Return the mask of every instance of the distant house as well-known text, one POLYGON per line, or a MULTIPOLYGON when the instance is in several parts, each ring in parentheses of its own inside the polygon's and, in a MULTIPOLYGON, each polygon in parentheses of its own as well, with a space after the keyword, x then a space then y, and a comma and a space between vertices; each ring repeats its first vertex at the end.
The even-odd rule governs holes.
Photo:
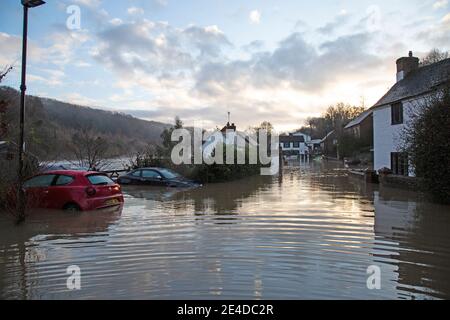
POLYGON ((310 143, 312 140, 311 136, 300 131, 296 132, 291 134, 294 136, 299 136, 303 137, 306 144, 310 143))
POLYGON ((344 131, 349 134, 350 134, 355 138, 359 139, 363 138, 367 138, 372 145, 373 135, 373 110, 366 110, 353 120, 344 127, 344 131))
POLYGON ((308 148, 308 150, 307 150, 309 153, 310 154, 320 150, 321 139, 312 139, 312 137, 311 136, 300 131, 298 132, 293 133, 294 136, 301 136, 304 138, 305 144, 308 148))
POLYGON ((322 139, 312 139, 311 141, 307 143, 307 145, 312 152, 319 152, 321 149, 321 145, 322 139))
POLYGON ((280 147, 283 153, 283 155, 290 156, 298 156, 308 154, 309 152, 308 148, 305 142, 305 137, 302 135, 297 135, 291 134, 289 135, 282 135, 279 137, 280 147))
MULTIPOLYGON (((439 91, 446 84, 450 84, 450 58, 427 66, 419 67, 419 59, 413 56, 411 51, 409 56, 401 58, 397 60, 397 83, 370 109, 373 113, 374 141, 374 169, 377 170, 384 168, 390 168, 396 175, 414 176, 413 170, 411 170, 408 159, 408 155, 400 152, 401 136, 402 131, 408 124, 411 112, 416 108, 420 107, 427 97, 439 91)), ((449 128, 443 128, 444 131, 449 128)))
POLYGON ((353 120, 344 127, 345 134, 352 136, 358 143, 359 151, 364 152, 373 152, 373 110, 366 110, 353 120))
POLYGON ((320 141, 320 145, 322 150, 323 155, 328 156, 326 157, 338 158, 337 150, 337 146, 338 142, 336 133, 334 130, 330 132, 320 141))
MULTIPOLYGON (((235 145, 239 149, 245 149, 250 145, 256 147, 258 146, 258 142, 254 139, 246 135, 245 133, 238 131, 236 126, 234 123, 230 124, 229 121, 221 130, 223 144, 228 145, 235 145), (239 145, 238 140, 243 141, 245 145, 239 145)), ((204 141, 202 146, 204 155, 209 155, 213 154, 213 153, 216 148, 218 142, 212 135, 204 141)))

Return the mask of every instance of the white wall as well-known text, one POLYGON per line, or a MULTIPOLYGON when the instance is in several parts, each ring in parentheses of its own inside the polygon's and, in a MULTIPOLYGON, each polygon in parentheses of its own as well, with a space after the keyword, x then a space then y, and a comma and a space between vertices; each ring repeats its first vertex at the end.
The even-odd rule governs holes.
MULTIPOLYGON (((422 102, 424 98, 419 98, 421 99, 403 101, 403 124, 397 125, 391 125, 391 105, 376 109, 373 111, 374 130, 374 169, 377 171, 385 167, 387 168, 391 168, 391 152, 397 152, 401 146, 401 132, 410 120, 410 115, 418 105, 422 102)), ((414 175, 413 170, 410 170, 410 176, 414 175)))
POLYGON ((306 154, 306 152, 309 152, 309 149, 305 143, 300 143, 299 147, 294 149, 293 144, 291 141, 289 149, 284 146, 284 143, 280 143, 280 148, 281 146, 282 151, 299 151, 300 154, 306 154))

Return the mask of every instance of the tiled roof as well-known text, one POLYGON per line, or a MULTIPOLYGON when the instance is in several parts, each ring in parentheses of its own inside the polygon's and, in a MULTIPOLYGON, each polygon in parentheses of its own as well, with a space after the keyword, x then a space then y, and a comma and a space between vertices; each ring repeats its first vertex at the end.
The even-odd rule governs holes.
POLYGON ((344 129, 348 129, 352 127, 360 124, 361 123, 368 117, 372 114, 372 110, 366 110, 344 127, 346 128, 344 129))
POLYGON ((288 136, 284 135, 279 137, 279 141, 282 143, 286 143, 295 142, 304 143, 305 141, 304 137, 302 136, 296 136, 290 135, 288 136))
POLYGON ((334 130, 330 132, 321 140, 321 143, 325 142, 326 140, 332 136, 335 132, 334 130))
POLYGON ((428 93, 436 89, 440 86, 446 83, 450 83, 450 59, 445 59, 445 60, 426 66, 418 68, 410 73, 402 80, 396 83, 372 108, 375 108, 397 102, 407 98, 413 97, 428 93))

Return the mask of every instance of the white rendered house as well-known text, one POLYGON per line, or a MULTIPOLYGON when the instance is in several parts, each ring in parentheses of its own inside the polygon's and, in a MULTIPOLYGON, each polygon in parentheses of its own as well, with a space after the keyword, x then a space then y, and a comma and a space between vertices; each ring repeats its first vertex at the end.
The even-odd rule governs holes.
POLYGON ((401 58, 397 60, 397 82, 371 109, 373 113, 374 147, 374 169, 378 171, 383 168, 390 168, 396 175, 414 176, 414 172, 409 164, 408 155, 401 153, 401 136, 404 129, 408 124, 410 120, 410 116, 414 109, 422 107, 425 99, 435 93, 450 81, 450 58, 427 66, 419 67, 419 59, 413 56, 411 51, 409 56, 401 58))

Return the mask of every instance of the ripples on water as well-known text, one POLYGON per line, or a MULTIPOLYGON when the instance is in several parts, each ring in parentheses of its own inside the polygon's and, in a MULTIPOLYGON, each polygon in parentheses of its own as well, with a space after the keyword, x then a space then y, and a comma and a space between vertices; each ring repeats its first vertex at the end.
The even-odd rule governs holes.
POLYGON ((282 180, 277 177, 257 177, 232 183, 209 185, 200 189, 181 192, 174 190, 147 188, 125 188, 126 202, 124 209, 74 215, 58 212, 34 212, 25 225, 16 228, 4 218, 0 221, 0 299, 77 299, 100 298, 127 299, 223 299, 227 298, 238 299, 388 299, 429 299, 450 297, 450 208, 421 202, 416 194, 369 185, 347 177, 343 171, 316 164, 308 167, 286 168, 282 180), (77 264, 81 269, 81 290, 69 292, 66 287, 66 267, 77 264), (381 290, 368 290, 366 269, 371 265, 378 265, 383 273, 381 290))

